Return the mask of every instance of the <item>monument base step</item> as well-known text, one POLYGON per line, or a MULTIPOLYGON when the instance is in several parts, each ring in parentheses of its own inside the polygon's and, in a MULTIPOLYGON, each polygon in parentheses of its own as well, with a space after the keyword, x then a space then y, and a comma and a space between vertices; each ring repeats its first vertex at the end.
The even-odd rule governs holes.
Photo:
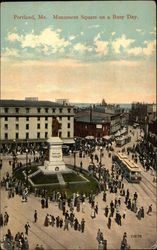
POLYGON ((41 170, 42 173, 46 175, 55 174, 60 173, 58 172, 65 173, 69 173, 73 172, 73 171, 64 165, 64 169, 62 166, 58 166, 54 167, 53 165, 53 168, 48 168, 48 169, 44 167, 46 166, 41 166, 37 167, 41 170))

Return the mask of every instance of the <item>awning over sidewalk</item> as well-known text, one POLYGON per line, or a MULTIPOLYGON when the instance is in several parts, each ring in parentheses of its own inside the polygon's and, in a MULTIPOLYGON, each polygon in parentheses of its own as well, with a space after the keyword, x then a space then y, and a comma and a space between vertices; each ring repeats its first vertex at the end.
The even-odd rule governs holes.
POLYGON ((74 139, 66 138, 64 139, 62 139, 64 144, 74 144, 75 143, 74 139))

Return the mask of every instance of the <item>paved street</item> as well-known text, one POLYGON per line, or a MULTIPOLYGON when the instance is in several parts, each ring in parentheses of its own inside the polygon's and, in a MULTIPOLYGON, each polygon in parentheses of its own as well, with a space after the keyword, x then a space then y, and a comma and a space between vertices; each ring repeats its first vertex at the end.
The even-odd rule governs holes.
MULTIPOLYGON (((44 249, 98 249, 98 243, 96 239, 98 229, 102 230, 104 238, 107 240, 107 249, 120 249, 121 242, 124 232, 127 232, 128 243, 132 249, 148 249, 155 243, 157 230, 156 197, 156 183, 153 183, 153 177, 150 171, 145 172, 141 166, 142 172, 142 182, 139 184, 131 184, 124 180, 125 189, 129 188, 132 199, 135 190, 138 194, 137 208, 144 206, 145 217, 139 221, 133 212, 127 209, 124 201, 124 197, 121 197, 121 204, 120 211, 121 215, 126 210, 126 218, 121 220, 123 225, 119 226, 112 217, 111 229, 108 229, 107 224, 107 219, 104 214, 104 210, 105 206, 110 204, 110 201, 120 197, 119 190, 117 194, 107 192, 107 200, 105 203, 102 198, 104 194, 100 193, 96 198, 94 202, 98 202, 99 211, 95 219, 91 219, 91 209, 90 204, 86 201, 85 213, 83 214, 81 208, 80 212, 73 211, 80 222, 83 217, 86 221, 85 226, 85 232, 75 231, 73 228, 69 227, 69 231, 65 231, 62 229, 54 227, 44 227, 44 222, 46 214, 53 214, 55 218, 58 215, 63 218, 62 211, 58 209, 58 204, 55 202, 51 202, 48 208, 41 209, 41 199, 31 194, 28 198, 28 202, 25 203, 21 202, 21 197, 17 195, 13 198, 8 199, 8 194, 2 187, 1 192, 1 211, 3 214, 6 210, 10 216, 8 226, 1 227, 1 241, 8 228, 9 228, 14 236, 18 232, 25 232, 24 227, 27 221, 30 223, 31 228, 30 228, 28 237, 30 249, 35 249, 36 244, 43 245, 44 249), (151 215, 146 214, 149 204, 153 204, 153 211, 151 215), (34 210, 36 209, 38 213, 38 219, 37 223, 34 223, 34 210)), ((81 158, 77 155, 76 158, 76 162, 77 166, 80 166, 80 160, 83 164, 83 168, 88 168, 90 160, 89 157, 81 158)), ((111 169, 111 160, 108 156, 106 149, 103 152, 102 164, 105 164, 106 168, 111 169)), ((1 178, 5 175, 6 171, 11 171, 7 158, 3 162, 3 167, 1 171, 1 178)), ((73 155, 64 157, 65 162, 68 163, 73 164, 73 155)), ((137 138, 136 132, 131 141, 130 145, 134 144, 137 138)), ((120 148, 116 148, 113 144, 116 151, 120 148)), ((100 154, 97 149, 97 154, 100 154)))

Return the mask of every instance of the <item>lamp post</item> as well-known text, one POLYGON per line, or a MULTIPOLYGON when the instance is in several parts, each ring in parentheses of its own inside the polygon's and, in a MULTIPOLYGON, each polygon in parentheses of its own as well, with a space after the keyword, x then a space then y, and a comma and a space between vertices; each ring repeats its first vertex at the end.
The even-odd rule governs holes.
POLYGON ((28 149, 26 149, 26 185, 28 188, 28 149))
POLYGON ((100 146, 100 164, 99 162, 100 166, 101 168, 102 162, 102 146, 100 146))
POLYGON ((1 157, 2 151, 2 147, 0 145, 0 171, 2 167, 2 155, 1 157))
POLYGON ((13 151, 12 150, 13 157, 12 170, 12 174, 14 173, 16 158, 16 140, 13 140, 13 147, 12 145, 13 151))
POLYGON ((74 158, 74 171, 76 168, 76 151, 73 152, 74 158))

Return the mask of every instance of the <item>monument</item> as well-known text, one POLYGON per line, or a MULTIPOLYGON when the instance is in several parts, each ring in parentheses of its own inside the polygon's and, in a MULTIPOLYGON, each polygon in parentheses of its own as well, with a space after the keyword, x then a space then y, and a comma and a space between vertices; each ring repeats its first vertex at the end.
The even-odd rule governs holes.
POLYGON ((44 162, 44 166, 40 166, 39 169, 45 174, 53 174, 57 172, 71 172, 71 170, 65 166, 65 164, 63 160, 62 149, 63 141, 58 137, 59 123, 55 116, 52 122, 52 136, 47 140, 48 144, 48 153, 45 161, 44 162))

